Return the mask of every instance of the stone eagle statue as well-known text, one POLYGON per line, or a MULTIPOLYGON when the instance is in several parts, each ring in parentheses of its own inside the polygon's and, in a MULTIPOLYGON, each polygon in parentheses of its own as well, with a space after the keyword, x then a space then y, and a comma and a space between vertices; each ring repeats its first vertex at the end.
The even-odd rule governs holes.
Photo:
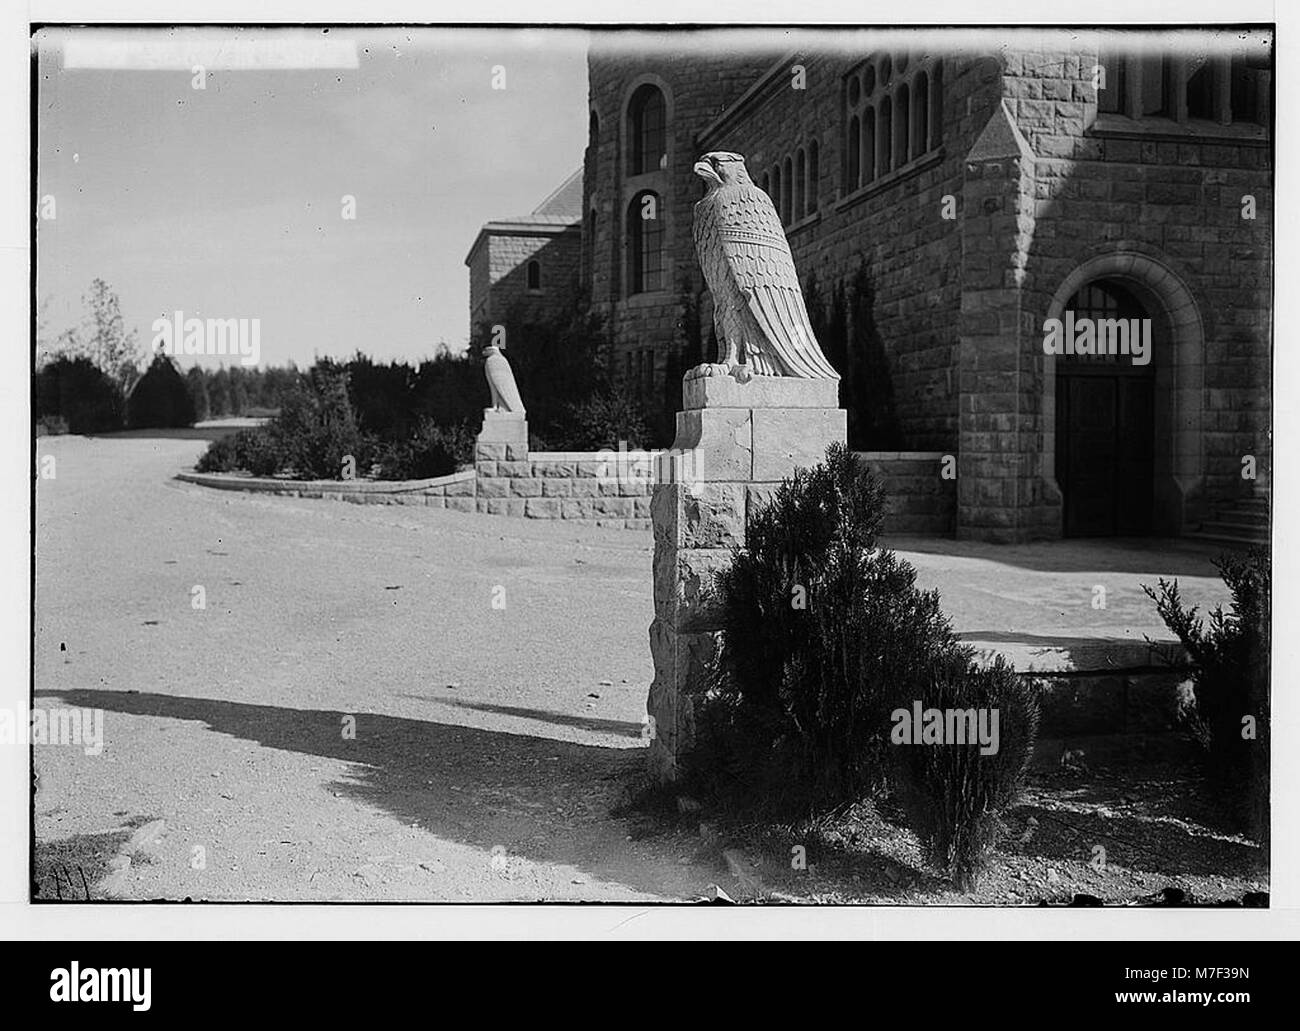
POLYGON ((487 345, 482 352, 485 357, 485 373, 491 393, 492 409, 505 412, 517 413, 522 416, 526 414, 522 400, 509 362, 496 345, 487 345))
POLYGON ((707 193, 694 208, 694 239, 698 257, 713 300, 715 329, 722 351, 721 365, 701 366, 695 375, 732 375, 741 382, 755 375, 838 380, 839 375, 825 358, 811 328, 790 250, 781 221, 768 195, 750 179, 742 155, 726 152, 705 153, 693 168, 708 184, 707 193))

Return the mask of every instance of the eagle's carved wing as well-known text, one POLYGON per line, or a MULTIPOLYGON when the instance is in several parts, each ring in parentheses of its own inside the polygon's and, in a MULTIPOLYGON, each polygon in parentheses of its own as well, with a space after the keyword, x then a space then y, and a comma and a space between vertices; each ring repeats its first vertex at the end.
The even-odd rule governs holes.
POLYGON ((785 233, 770 198, 756 185, 738 185, 716 191, 714 209, 696 222, 697 251, 705 264, 706 280, 734 283, 742 310, 752 321, 756 332, 748 344, 760 347, 777 374, 806 378, 840 378, 821 351, 811 327, 785 233))

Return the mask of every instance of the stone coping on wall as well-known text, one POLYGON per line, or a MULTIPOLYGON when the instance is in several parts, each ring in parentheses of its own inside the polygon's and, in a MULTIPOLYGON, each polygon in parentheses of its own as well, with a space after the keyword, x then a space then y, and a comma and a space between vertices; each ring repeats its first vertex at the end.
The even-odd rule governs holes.
POLYGON ((870 461, 909 461, 930 460, 939 461, 951 454, 955 456, 955 452, 923 451, 854 451, 853 456, 870 461))
POLYGON ((603 461, 606 456, 617 457, 620 453, 641 455, 652 458, 662 453, 664 449, 628 449, 622 452, 611 449, 607 449, 599 451, 530 451, 528 455, 529 462, 590 462, 603 461))
MULTIPOLYGON (((175 476, 179 481, 220 489, 279 494, 301 495, 305 492, 324 494, 374 494, 389 495, 412 494, 445 494, 463 484, 474 485, 475 471, 470 469, 439 477, 417 480, 299 480, 259 477, 233 473, 201 473, 189 471, 179 473, 175 476)), ((473 495, 472 489, 465 493, 473 495)))

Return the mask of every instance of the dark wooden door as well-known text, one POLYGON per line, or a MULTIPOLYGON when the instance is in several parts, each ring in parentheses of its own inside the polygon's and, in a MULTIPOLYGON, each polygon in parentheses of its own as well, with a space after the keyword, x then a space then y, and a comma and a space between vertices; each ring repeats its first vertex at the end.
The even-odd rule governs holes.
POLYGON ((1153 381, 1150 377, 1098 371, 1063 375, 1058 370, 1057 389, 1057 477, 1063 493, 1066 536, 1144 535, 1150 532, 1153 501, 1153 464, 1154 430, 1153 381))
MULTIPOLYGON (((1056 477, 1063 494, 1065 536, 1142 536, 1151 532, 1154 500, 1154 381, 1152 365, 1135 366, 1126 358, 1077 357, 1057 359, 1056 477)), ((1124 289, 1108 284, 1094 284, 1081 291, 1072 302, 1077 314, 1092 317, 1145 317, 1145 313, 1124 289)))

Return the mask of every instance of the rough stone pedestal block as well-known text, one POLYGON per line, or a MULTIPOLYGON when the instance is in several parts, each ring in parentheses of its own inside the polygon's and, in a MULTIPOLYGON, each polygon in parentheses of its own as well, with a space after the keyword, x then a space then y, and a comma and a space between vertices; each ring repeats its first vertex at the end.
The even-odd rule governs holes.
POLYGON ((475 459, 476 465, 483 462, 518 461, 528 461, 528 432, 526 418, 521 414, 485 408, 482 427, 476 442, 475 459))
POLYGON ((660 480, 654 487, 650 509, 655 539, 653 565, 655 614, 649 635, 655 674, 648 696, 651 774, 657 782, 673 782, 694 742, 694 703, 703 691, 718 650, 720 621, 712 591, 714 574, 729 565, 733 548, 743 546, 748 512, 797 468, 817 464, 831 442, 846 440, 846 413, 837 407, 838 381, 759 376, 742 384, 727 376, 686 378, 672 453, 658 465, 660 480))

